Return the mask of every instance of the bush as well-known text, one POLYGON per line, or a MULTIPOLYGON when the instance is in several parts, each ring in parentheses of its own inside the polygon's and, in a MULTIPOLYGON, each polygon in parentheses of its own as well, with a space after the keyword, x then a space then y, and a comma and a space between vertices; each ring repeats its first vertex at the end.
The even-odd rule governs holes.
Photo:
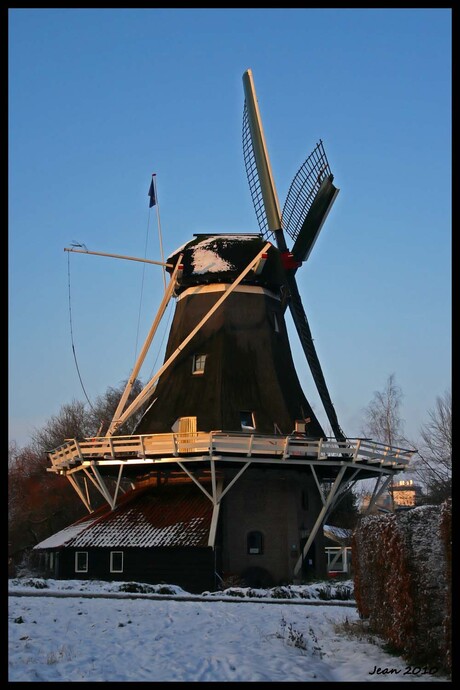
POLYGON ((119 591, 123 592, 136 593, 154 593, 155 589, 148 585, 140 583, 132 582, 122 583, 119 587, 119 591))
POLYGON ((451 634, 451 535, 451 506, 448 502, 442 506, 424 506, 399 514, 369 516, 363 519, 353 535, 354 572, 355 599, 360 616, 369 620, 369 628, 386 640, 390 648, 401 654, 412 664, 436 666, 449 673, 451 666, 450 638, 451 634))

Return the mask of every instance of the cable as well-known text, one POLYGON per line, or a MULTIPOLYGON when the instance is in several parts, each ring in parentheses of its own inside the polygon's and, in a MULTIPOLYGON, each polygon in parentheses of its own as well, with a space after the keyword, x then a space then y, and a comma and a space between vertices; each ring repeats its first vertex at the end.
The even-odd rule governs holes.
POLYGON ((78 364, 75 350, 74 341, 72 320, 71 297, 70 265, 70 251, 68 254, 68 292, 69 312, 70 330, 71 338, 72 350, 77 372, 83 392, 90 407, 94 412, 96 412, 88 396, 83 383, 78 364))

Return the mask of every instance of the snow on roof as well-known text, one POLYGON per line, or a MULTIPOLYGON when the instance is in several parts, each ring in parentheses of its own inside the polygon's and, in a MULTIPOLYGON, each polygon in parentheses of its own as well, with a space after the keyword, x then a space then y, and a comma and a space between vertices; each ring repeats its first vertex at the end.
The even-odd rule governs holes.
POLYGON ((112 511, 109 507, 102 513, 98 510, 97 517, 77 523, 38 544, 35 548, 53 548, 64 546, 73 548, 90 547, 124 548, 129 547, 169 547, 173 546, 202 547, 207 546, 212 512, 212 504, 198 488, 188 484, 180 486, 172 486, 148 487, 125 495, 122 502, 112 511))
POLYGON ((33 547, 35 549, 39 549, 56 548, 62 546, 74 538, 93 523, 95 522, 96 518, 92 518, 84 521, 80 521, 50 536, 33 547))
POLYGON ((192 261, 194 269, 192 273, 200 274, 231 270, 235 267, 227 261, 223 259, 215 252, 206 248, 197 246, 193 253, 192 261))
POLYGON ((193 244, 193 241, 184 244, 173 252, 169 259, 183 250, 190 249, 193 268, 193 273, 197 275, 234 270, 235 266, 220 255, 219 250, 224 249, 230 245, 241 242, 253 241, 258 235, 213 235, 207 236, 197 244, 193 244))
POLYGON ((108 547, 113 548, 142 547, 179 546, 203 546, 203 536, 207 540, 208 530, 205 518, 201 517, 193 518, 188 521, 179 521, 163 527, 157 527, 151 524, 144 516, 134 509, 110 522, 98 523, 86 531, 77 535, 71 546, 80 547, 108 547))
POLYGON ((344 540, 350 538, 352 534, 352 530, 344 528, 333 526, 328 525, 324 525, 323 532, 324 530, 324 535, 332 539, 337 541, 344 540))

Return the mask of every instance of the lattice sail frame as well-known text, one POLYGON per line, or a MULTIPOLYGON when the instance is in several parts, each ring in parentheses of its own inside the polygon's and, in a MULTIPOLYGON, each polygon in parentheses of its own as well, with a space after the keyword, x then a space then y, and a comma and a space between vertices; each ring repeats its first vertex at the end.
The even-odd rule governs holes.
MULTIPOLYGON (((283 228, 295 243, 305 219, 324 179, 332 176, 331 171, 322 141, 320 140, 313 151, 298 170, 290 186, 282 212, 282 222, 283 228)), ((264 239, 271 239, 274 234, 269 227, 264 205, 250 130, 247 106, 245 100, 243 112, 242 141, 244 162, 251 195, 259 228, 264 239)))
POLYGON ((288 192, 282 213, 283 228, 295 243, 305 219, 324 179, 333 178, 322 141, 320 140, 313 151, 308 157, 295 175, 288 192))
POLYGON ((273 232, 269 229, 268 220, 266 214, 257 168, 250 129, 246 100, 244 104, 242 135, 244 161, 248 182, 258 224, 262 235, 265 240, 269 240, 274 236, 273 232))

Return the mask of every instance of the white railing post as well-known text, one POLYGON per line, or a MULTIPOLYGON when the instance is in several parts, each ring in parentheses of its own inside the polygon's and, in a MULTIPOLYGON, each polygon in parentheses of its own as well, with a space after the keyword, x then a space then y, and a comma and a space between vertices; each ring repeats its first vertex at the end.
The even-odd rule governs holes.
POLYGON ((359 451, 361 443, 361 439, 358 439, 356 445, 355 450, 353 456, 353 460, 356 462, 359 451))
POLYGON ((321 455, 321 452, 323 443, 323 439, 322 436, 319 440, 317 454, 318 459, 320 459, 321 455))
POLYGON ((286 436, 285 438, 285 442, 283 452, 283 459, 287 459, 289 456, 289 444, 290 436, 286 436))

